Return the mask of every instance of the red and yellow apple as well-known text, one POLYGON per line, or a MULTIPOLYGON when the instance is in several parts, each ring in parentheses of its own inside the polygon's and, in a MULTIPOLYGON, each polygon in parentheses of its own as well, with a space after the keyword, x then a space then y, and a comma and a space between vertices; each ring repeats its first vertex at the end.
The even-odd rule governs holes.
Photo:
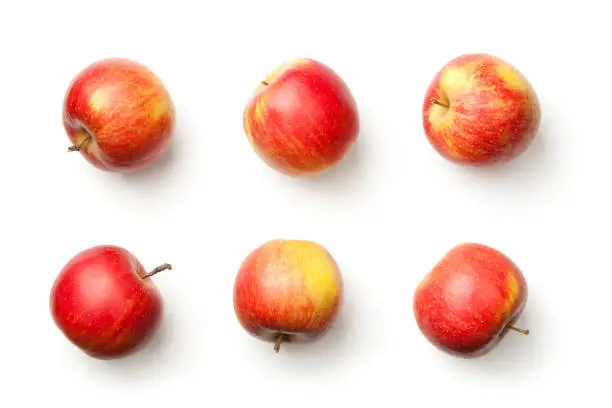
POLYGON ((451 249, 420 282, 415 291, 413 301, 414 314, 419 328, 424 335, 433 345, 451 354, 467 357, 474 357, 485 354, 497 345, 509 330, 514 330, 528 335, 528 330, 518 329, 514 324, 521 314, 527 299, 527 284, 521 271, 507 256, 497 250, 482 244, 472 243, 463 243, 451 249))
POLYGON ((147 272, 133 254, 121 247, 106 245, 89 248, 79 253, 66 264, 57 277, 52 288, 50 298, 50 309, 54 322, 69 341, 90 356, 105 359, 125 356, 146 344, 158 329, 162 317, 163 305, 159 291, 151 279, 153 275, 172 267, 167 263, 147 272))
POLYGON ((293 176, 305 176, 320 173, 339 163, 356 140, 359 132, 359 116, 355 101, 345 82, 329 67, 311 59, 296 59, 282 64, 274 70, 261 82, 248 102, 243 114, 243 125, 251 145, 260 158, 271 167, 285 174, 293 176))
POLYGON ((125 59, 114 58, 98 61, 85 68, 72 81, 66 93, 63 108, 63 125, 72 144, 68 150, 81 152, 88 162, 100 169, 117 172, 131 172, 142 169, 152 164, 167 150, 174 130, 175 110, 172 100, 163 83, 151 70, 139 63, 125 59))
POLYGON ((235 281, 234 292, 234 309, 240 323, 247 332, 261 340, 274 342, 274 349, 278 352, 282 342, 302 342, 314 340, 327 331, 337 315, 341 304, 343 293, 343 281, 337 264, 330 254, 323 246, 311 241, 278 239, 269 241, 252 251, 242 263, 235 281))
POLYGON ((450 61, 438 72, 427 90, 423 106, 423 123, 426 137, 437 152, 443 157, 454 163, 472 166, 489 166, 508 162, 523 153, 533 141, 539 128, 541 117, 539 100, 531 85, 522 73, 509 63, 492 55, 482 54, 466 54, 450 61))

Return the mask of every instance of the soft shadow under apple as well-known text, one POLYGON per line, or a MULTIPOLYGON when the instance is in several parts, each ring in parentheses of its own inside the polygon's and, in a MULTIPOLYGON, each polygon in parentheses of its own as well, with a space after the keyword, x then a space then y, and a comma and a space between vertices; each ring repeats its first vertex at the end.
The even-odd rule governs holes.
POLYGON ((134 382, 143 382, 151 380, 151 374, 155 371, 162 368, 171 366, 172 355, 177 343, 177 324, 174 316, 166 312, 166 314, 156 334, 151 338, 149 342, 125 357, 100 361, 104 366, 105 372, 109 375, 134 382))
POLYGON ((497 345, 486 354, 479 357, 469 358, 462 358, 446 354, 442 356, 450 369, 461 371, 464 376, 479 376, 489 380, 497 376, 505 376, 516 377, 520 375, 536 375, 541 368, 546 366, 550 346, 545 343, 551 339, 546 335, 548 331, 546 322, 548 321, 541 304, 530 295, 525 308, 515 325, 521 328, 531 330, 527 336, 510 330, 497 345))
POLYGON ((157 181, 159 177, 172 172, 172 168, 176 163, 181 149, 179 143, 181 142, 175 138, 168 147, 167 151, 163 153, 160 158, 149 166, 140 170, 123 174, 122 173, 123 178, 129 182, 141 182, 151 180, 157 181))
MULTIPOLYGON (((183 116, 177 122, 171 142, 166 151, 158 160, 147 167, 141 170, 129 173, 123 174, 123 180, 132 185, 155 185, 155 188, 175 187, 177 183, 171 179, 181 179, 187 171, 186 166, 191 164, 197 164, 201 159, 206 150, 198 148, 198 142, 202 140, 197 134, 194 134, 194 127, 188 118, 183 116)), ((180 110, 179 106, 176 110, 180 110)))
POLYGON ((553 133, 548 122, 543 121, 535 139, 525 152, 510 162, 489 167, 482 167, 458 166, 450 163, 451 171, 460 177, 470 179, 486 185, 491 184, 498 188, 510 188, 514 191, 518 189, 532 189, 550 184, 551 178, 556 178, 561 170, 557 165, 558 161, 554 159, 555 150, 550 148, 549 144, 553 133))
MULTIPOLYGON (((346 361, 349 355, 350 347, 349 340, 351 323, 349 323, 350 318, 353 314, 353 308, 351 303, 345 300, 337 318, 327 332, 314 341, 310 342, 299 342, 283 344, 277 356, 272 355, 271 357, 276 357, 282 365, 289 369, 294 368, 311 373, 321 373, 334 372, 333 367, 346 361)), ((273 343, 264 343, 263 346, 269 348, 270 354, 274 354, 273 343)))
POLYGON ((352 195, 356 197, 360 194, 359 187, 365 175, 367 164, 367 155, 363 152, 364 146, 363 141, 357 140, 341 161, 334 166, 319 174, 305 177, 299 177, 291 179, 289 185, 300 188, 304 188, 313 193, 322 197, 339 196, 346 197, 352 195))

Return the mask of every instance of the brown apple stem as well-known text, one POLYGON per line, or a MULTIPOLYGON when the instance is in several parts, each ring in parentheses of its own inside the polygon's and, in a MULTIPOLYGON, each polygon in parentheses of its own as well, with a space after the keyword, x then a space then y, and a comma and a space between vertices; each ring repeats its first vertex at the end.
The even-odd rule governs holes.
POLYGON ((529 330, 523 329, 518 328, 512 325, 508 325, 507 328, 518 332, 525 335, 527 335, 531 332, 529 330))
POLYGON ((265 80, 261 81, 261 84, 265 85, 263 86, 267 86, 270 84, 266 81, 265 80))
POLYGON ((164 264, 159 266, 155 268, 151 271, 142 277, 142 279, 146 279, 149 278, 158 273, 167 270, 171 270, 172 268, 172 266, 168 263, 164 263, 164 264))
POLYGON ((431 98, 431 102, 434 104, 441 106, 447 109, 451 108, 446 104, 442 102, 435 98, 431 98))
POLYGON ((289 339, 289 337, 283 333, 278 333, 276 336, 275 340, 274 349, 277 354, 279 353, 281 345, 283 341, 288 341, 289 339))
POLYGON ((68 148, 68 152, 71 152, 80 151, 83 146, 90 140, 91 136, 89 135, 88 135, 82 139, 81 140, 80 142, 76 144, 71 146, 68 148))

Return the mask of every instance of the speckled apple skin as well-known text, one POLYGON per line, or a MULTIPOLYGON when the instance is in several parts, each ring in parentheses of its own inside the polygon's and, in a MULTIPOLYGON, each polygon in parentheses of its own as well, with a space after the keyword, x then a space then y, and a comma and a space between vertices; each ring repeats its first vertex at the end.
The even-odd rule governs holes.
POLYGON ((277 239, 265 243, 250 253, 241 265, 235 281, 234 292, 234 307, 239 322, 247 332, 261 339, 273 341, 278 334, 289 335, 293 341, 312 341, 327 331, 337 315, 341 306, 343 294, 343 281, 338 265, 329 252, 322 246, 312 241, 277 239))
POLYGON ((63 108, 63 122, 66 133, 73 146, 78 146, 80 152, 87 161, 98 168, 107 171, 127 173, 137 171, 149 166, 159 159, 169 146, 173 135, 175 124, 175 108, 169 93, 160 79, 147 67, 137 62, 126 59, 114 58, 96 62, 85 68, 73 79, 66 93, 63 108))
POLYGON ((245 107, 243 118, 244 129, 252 147, 261 159, 273 169, 290 176, 308 176, 321 173, 338 164, 344 157, 357 139, 360 127, 358 109, 354 98, 347 85, 339 75, 326 65, 315 60, 302 58, 283 63, 269 74, 257 88, 245 107))
POLYGON ((144 279, 146 272, 142 265, 131 252, 121 247, 109 245, 100 245, 83 250, 72 258, 62 269, 53 284, 49 301, 50 309, 54 322, 67 339, 88 355, 102 359, 113 359, 129 355, 146 344, 158 330, 163 312, 163 302, 157 286, 149 279, 144 279))
POLYGON ((439 154, 453 163, 469 166, 481 167, 507 163, 522 154, 533 142, 539 129, 541 118, 540 102, 532 86, 523 74, 506 61, 488 54, 467 54, 456 58, 447 63, 437 74, 427 89, 423 104, 423 125, 427 139, 439 154), (433 101, 438 100, 442 105, 433 101))
POLYGON ((449 353, 467 357, 475 357, 487 353, 502 339, 508 330, 508 325, 513 323, 520 315, 526 303, 527 297, 527 283, 521 271, 508 257, 499 251, 488 246, 476 243, 463 243, 450 250, 424 278, 417 287, 414 294, 413 310, 419 329, 432 344, 449 353))

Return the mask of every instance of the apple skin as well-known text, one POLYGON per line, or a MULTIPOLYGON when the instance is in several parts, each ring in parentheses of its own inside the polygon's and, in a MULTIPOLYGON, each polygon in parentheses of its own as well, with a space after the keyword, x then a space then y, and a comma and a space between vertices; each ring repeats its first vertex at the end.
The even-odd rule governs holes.
POLYGON ((170 265, 166 264, 154 269, 147 278, 147 273, 139 261, 127 250, 118 246, 102 245, 87 249, 77 254, 66 264, 57 277, 52 288, 50 298, 50 310, 54 322, 63 334, 75 345, 90 356, 102 359, 108 359, 126 356, 145 345, 158 329, 162 318, 163 304, 159 291, 149 276, 166 269, 171 269, 170 265))
POLYGON ((175 124, 175 108, 170 96, 161 80, 148 68, 134 61, 118 58, 110 58, 93 63, 80 72, 72 81, 66 93, 63 106, 63 125, 72 145, 68 151, 80 151, 89 163, 102 170, 125 173, 137 171, 149 166, 161 157, 171 142, 175 124))
POLYGON ((413 300, 413 310, 419 329, 430 342, 440 349, 454 355, 466 357, 475 357, 485 354, 495 347, 511 328, 527 335, 528 331, 516 328, 512 325, 520 316, 527 300, 527 284, 521 271, 508 257, 497 250, 482 244, 472 243, 463 243, 451 249, 425 277, 416 288, 413 300))
POLYGON ((271 167, 280 172, 292 176, 307 176, 320 173, 339 163, 356 140, 359 132, 359 116, 355 100, 345 82, 329 67, 315 60, 302 58, 289 61, 282 64, 270 73, 266 79, 259 85, 247 103, 243 115, 244 129, 252 147, 261 159, 271 167))
POLYGON ((275 342, 275 349, 277 353, 282 342, 306 342, 315 340, 328 330, 338 314, 343 298, 343 280, 336 261, 324 247, 312 241, 276 239, 265 243, 250 253, 241 265, 235 281, 234 290, 234 309, 240 323, 247 332, 261 340, 275 342))
POLYGON ((441 156, 456 164, 478 167, 483 167, 506 163, 517 157, 527 149, 535 138, 540 125, 541 113, 539 100, 532 86, 518 70, 507 62, 494 56, 486 54, 466 54, 450 61, 438 72, 427 90, 422 111, 425 134, 429 142, 441 156))

